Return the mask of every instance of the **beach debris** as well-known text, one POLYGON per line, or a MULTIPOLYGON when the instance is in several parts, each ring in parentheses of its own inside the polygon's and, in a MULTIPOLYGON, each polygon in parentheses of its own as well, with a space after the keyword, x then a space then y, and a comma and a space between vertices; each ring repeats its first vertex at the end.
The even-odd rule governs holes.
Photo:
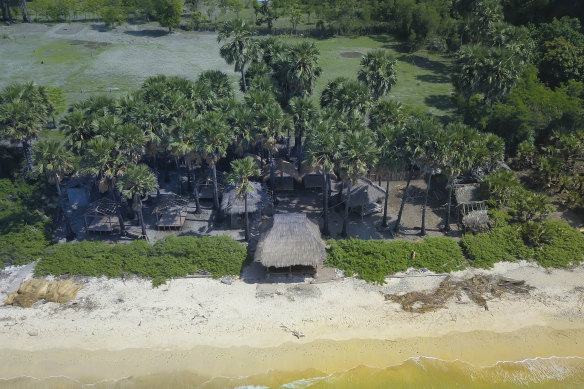
POLYGON ((466 294, 471 301, 488 311, 487 301, 495 298, 499 298, 507 293, 520 294, 528 294, 533 287, 525 283, 525 281, 512 279, 500 276, 486 275, 477 275, 471 278, 463 280, 457 280, 448 275, 436 290, 428 292, 415 291, 400 295, 381 293, 387 301, 391 301, 399 303, 405 311, 413 313, 422 313, 439 310, 446 307, 447 302, 455 296, 460 302, 462 293, 466 294))
POLYGON ((220 280, 221 282, 222 283, 227 285, 231 285, 232 283, 231 279, 226 277, 220 280))
POLYGON ((284 331, 289 332, 298 339, 302 338, 300 337, 305 337, 305 335, 296 330, 290 328, 283 324, 281 324, 281 329, 282 327, 284 331))
POLYGON ((19 288, 17 292, 10 295, 5 302, 5 305, 11 305, 23 307, 29 307, 41 299, 51 302, 63 303, 68 302, 76 298, 78 291, 84 286, 73 283, 73 279, 61 281, 49 281, 41 279, 31 279, 23 283, 19 288))
POLYGON ((28 330, 28 335, 32 337, 37 336, 38 336, 38 331, 36 330, 30 330, 29 332, 28 330))

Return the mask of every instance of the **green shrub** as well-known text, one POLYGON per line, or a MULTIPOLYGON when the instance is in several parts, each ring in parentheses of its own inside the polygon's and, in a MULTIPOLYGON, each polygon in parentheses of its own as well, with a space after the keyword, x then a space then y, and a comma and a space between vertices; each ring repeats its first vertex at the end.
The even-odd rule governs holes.
POLYGON ((407 270, 409 267, 420 268, 424 267, 437 272, 443 272, 463 268, 463 257, 461 249, 453 239, 447 238, 427 238, 422 241, 413 243, 405 241, 361 240, 354 239, 346 240, 328 240, 329 247, 327 254, 327 265, 336 267, 345 271, 348 276, 355 275, 369 282, 384 283, 385 277, 389 274, 407 270))
POLYGON ((196 238, 187 236, 181 237, 170 236, 151 246, 143 241, 135 241, 129 244, 119 244, 111 246, 102 242, 93 242, 87 241, 56 245, 47 249, 35 270, 36 274, 40 276, 49 274, 58 275, 69 274, 73 275, 119 277, 125 274, 133 274, 152 279, 154 287, 162 284, 168 279, 193 274, 200 270, 208 272, 215 278, 231 274, 239 274, 247 255, 245 246, 226 236, 196 238))
POLYGON ((546 238, 548 243, 543 243, 540 248, 535 253, 535 259, 538 264, 545 267, 566 267, 572 265, 578 265, 584 261, 584 236, 578 230, 573 228, 563 221, 548 220, 542 223, 546 232, 546 238))
POLYGON ((466 234, 462 236, 461 244, 472 266, 479 268, 491 268, 496 262, 507 261, 514 261, 518 259, 530 259, 533 255, 531 249, 525 245, 519 233, 515 227, 505 224, 501 226, 493 228, 489 233, 481 233, 474 235, 470 234, 466 234))

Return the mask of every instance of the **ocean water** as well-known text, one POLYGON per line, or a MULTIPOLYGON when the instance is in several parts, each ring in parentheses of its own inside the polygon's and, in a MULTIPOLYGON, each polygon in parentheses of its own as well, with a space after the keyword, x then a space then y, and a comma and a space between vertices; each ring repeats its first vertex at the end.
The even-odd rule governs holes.
POLYGON ((444 389, 458 388, 471 389, 509 389, 513 388, 546 389, 575 389, 584 388, 584 357, 560 357, 536 358, 519 361, 505 361, 484 367, 479 367, 460 361, 449 361, 425 357, 417 357, 409 359, 398 365, 382 368, 375 368, 364 366, 357 366, 351 369, 330 374, 325 374, 316 370, 308 370, 296 372, 286 372, 272 371, 264 374, 246 377, 204 377, 185 371, 136 377, 122 377, 118 379, 85 384, 62 376, 39 379, 32 377, 22 377, 0 380, 0 388, 41 388, 45 389, 92 388, 114 388, 118 389, 151 388, 227 388, 255 389, 276 388, 296 389, 337 388, 444 389))

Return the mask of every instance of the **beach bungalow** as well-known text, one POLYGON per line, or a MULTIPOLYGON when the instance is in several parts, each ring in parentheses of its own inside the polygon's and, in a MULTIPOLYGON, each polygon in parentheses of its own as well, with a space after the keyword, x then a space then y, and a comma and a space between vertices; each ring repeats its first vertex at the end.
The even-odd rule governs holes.
MULTIPOLYGON (((275 179, 275 188, 272 188, 272 190, 277 191, 294 191, 294 182, 301 182, 301 176, 298 171, 296 167, 293 163, 286 161, 282 159, 275 159, 274 163, 275 179)), ((264 177, 264 182, 270 182, 270 167, 266 165, 263 171, 264 177)))
MULTIPOLYGON (((245 207, 244 200, 239 198, 238 197, 234 186, 231 185, 226 188, 222 198, 221 209, 224 214, 230 215, 230 226, 233 227, 237 225, 239 220, 244 217, 245 207)), ((269 197, 265 185, 255 182, 251 182, 253 189, 253 191, 247 195, 247 207, 251 218, 253 214, 258 214, 261 218, 261 211, 269 205, 269 197)))
MULTIPOLYGON (((381 212, 382 206, 377 203, 385 199, 385 190, 370 180, 363 177, 359 179, 357 184, 352 187, 351 191, 350 202, 344 205, 349 206, 351 211, 359 213, 362 217, 377 212, 381 212)), ((348 200, 345 192, 343 195, 343 201, 348 200)))
POLYGON ((155 209, 156 219, 156 225, 159 230, 168 230, 175 229, 180 230, 186 221, 187 213, 188 200, 180 196, 173 194, 167 194, 161 197, 159 204, 155 209))
POLYGON ((480 200, 480 184, 476 183, 469 184, 454 184, 453 190, 456 203, 456 207, 457 219, 462 225, 465 231, 480 232, 485 232, 489 230, 490 224, 488 214, 486 207, 485 201, 480 200))
MULTIPOLYGON (((303 161, 300 168, 300 175, 302 179, 305 189, 317 189, 322 190, 324 186, 324 182, 323 169, 319 166, 315 167, 310 165, 307 161, 303 161)), ((337 179, 336 175, 332 171, 329 174, 332 181, 337 179)))
POLYGON ((321 237, 318 225, 308 219, 305 214, 292 213, 288 214, 275 214, 272 223, 262 234, 255 253, 255 261, 259 262, 266 268, 268 276, 272 273, 289 272, 316 273, 317 267, 322 265, 326 258, 325 244, 321 237))

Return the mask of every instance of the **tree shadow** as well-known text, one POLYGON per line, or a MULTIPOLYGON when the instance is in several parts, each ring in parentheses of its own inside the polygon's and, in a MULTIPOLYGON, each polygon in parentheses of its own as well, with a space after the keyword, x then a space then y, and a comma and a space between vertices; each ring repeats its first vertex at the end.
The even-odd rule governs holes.
POLYGON ((422 69, 445 75, 449 74, 449 66, 441 62, 430 59, 419 55, 410 54, 398 56, 397 60, 409 63, 414 65, 422 69))
POLYGON ((450 96, 445 94, 439 95, 432 95, 425 97, 424 101, 426 105, 442 110, 448 110, 454 108, 454 106, 450 96))
POLYGON ((430 74, 428 75, 418 75, 415 77, 417 80, 431 83, 448 83, 452 82, 450 77, 445 75, 440 75, 430 74))
POLYGON ((95 31, 102 32, 106 32, 110 30, 105 26, 105 24, 100 23, 98 24, 92 24, 90 25, 90 29, 95 31))
POLYGON ((156 29, 144 29, 146 30, 132 31, 124 31, 124 35, 125 34, 137 37, 147 37, 156 38, 168 35, 168 31, 164 30, 156 29))

